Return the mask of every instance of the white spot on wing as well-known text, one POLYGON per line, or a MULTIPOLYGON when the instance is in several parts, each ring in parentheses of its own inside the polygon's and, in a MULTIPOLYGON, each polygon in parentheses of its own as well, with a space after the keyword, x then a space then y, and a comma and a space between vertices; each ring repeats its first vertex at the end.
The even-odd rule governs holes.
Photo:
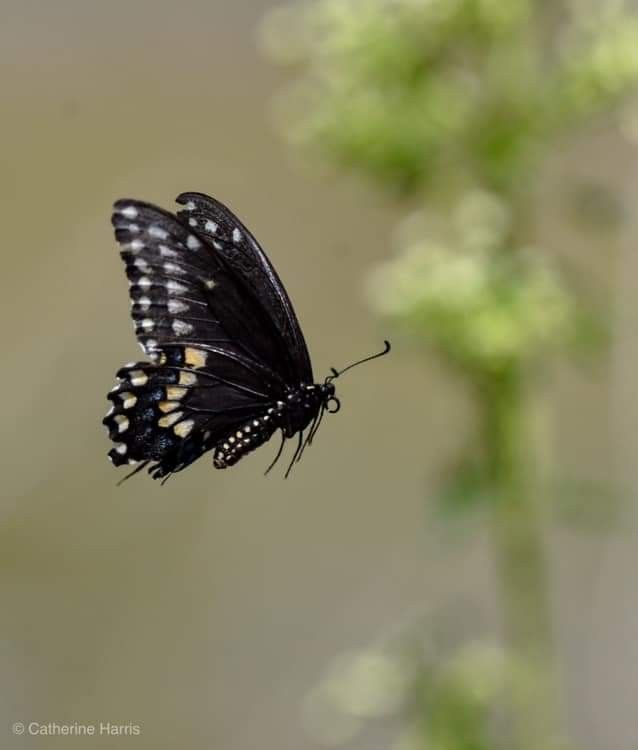
POLYGON ((178 335, 187 335, 193 331, 193 326, 186 322, 182 321, 178 319, 174 319, 172 323, 172 328, 174 332, 178 335))
POLYGON ((152 282, 151 281, 148 277, 144 276, 143 276, 138 279, 137 284, 141 289, 148 289, 152 286, 152 282))
POLYGON ((145 259, 141 258, 137 258, 132 264, 141 271, 145 273, 150 273, 150 268, 149 263, 145 259))
POLYGON ((161 227, 156 225, 149 226, 148 233, 149 235, 155 238, 164 240, 168 238, 169 234, 166 230, 161 227))
POLYGON ((128 429, 129 425, 129 418, 122 414, 119 414, 114 417, 114 420, 118 426, 118 432, 120 433, 124 432, 128 429))
POLYGON ((243 239, 243 236, 241 232, 238 228, 235 228, 232 233, 232 238, 234 243, 237 244, 243 239))
POLYGON ((207 220, 205 224, 205 230, 208 232, 212 234, 216 233, 218 229, 218 225, 215 221, 207 220))
POLYGON ((194 211, 196 207, 195 203, 192 201, 190 200, 186 203, 185 210, 190 211, 194 211))
POLYGON ((135 301, 139 306, 142 311, 147 311, 150 307, 152 303, 150 298, 144 296, 135 301))
POLYGON ((140 323, 140 327, 145 331, 149 332, 153 329, 155 324, 153 320, 149 318, 145 318, 147 319, 143 319, 140 323))
POLYGON ((126 444, 122 443, 118 443, 114 444, 115 449, 118 454, 122 455, 126 454, 127 450, 127 448, 126 444))
POLYGON ((171 314, 175 314, 183 312, 189 309, 189 306, 185 303, 179 300, 173 299, 169 299, 167 304, 168 310, 171 314))
POLYGON ((199 240, 193 235, 189 235, 187 239, 187 244, 188 248, 192 250, 196 250, 200 248, 201 244, 199 240))
POLYGON ((126 391, 119 394, 120 399, 122 400, 124 409, 130 409, 135 405, 137 401, 137 397, 131 392, 126 391))
POLYGON ((176 264, 174 263, 168 262, 163 265, 164 271, 168 274, 185 274, 184 269, 176 264))
POLYGON ((137 209, 133 206, 129 205, 130 206, 126 206, 120 210, 121 214, 128 218, 133 219, 137 217, 138 213, 137 209))
POLYGON ((176 295, 184 293, 188 291, 187 287, 171 279, 166 282, 166 287, 168 294, 172 294, 176 295))
POLYGON ((178 256, 178 253, 174 250, 170 248, 165 245, 161 244, 159 246, 160 256, 168 258, 173 258, 178 256))
POLYGON ((122 245, 122 249, 125 251, 129 251, 135 254, 144 248, 144 244, 142 240, 138 239, 135 239, 130 242, 122 245))

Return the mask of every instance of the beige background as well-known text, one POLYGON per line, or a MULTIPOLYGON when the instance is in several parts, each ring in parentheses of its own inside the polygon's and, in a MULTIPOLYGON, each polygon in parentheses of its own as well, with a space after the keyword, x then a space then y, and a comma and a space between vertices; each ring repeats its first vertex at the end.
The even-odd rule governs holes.
MULTIPOLYGON (((338 384, 343 411, 325 422, 320 435, 291 480, 261 475, 276 446, 264 448, 229 472, 214 472, 209 456, 163 487, 142 477, 115 489, 116 472, 106 460, 107 440, 100 422, 116 368, 139 355, 128 316, 127 286, 109 225, 110 203, 119 196, 139 197, 169 206, 179 191, 209 191, 235 208, 265 245, 292 295, 311 349, 317 376, 376 348, 388 332, 371 317, 362 292, 365 271, 391 252, 391 229, 400 212, 354 183, 311 177, 297 166, 271 126, 270 103, 284 80, 256 50, 256 26, 270 2, 123 2, 0 0, 0 182, 2 277, 0 580, 0 747, 297 750, 315 745, 302 726, 301 701, 337 653, 367 644, 416 614, 469 598, 496 622, 489 558, 481 532, 448 534, 429 517, 427 498, 437 472, 464 442, 471 424, 462 390, 436 364, 398 344, 392 357, 356 372, 338 384), (140 723, 140 738, 12 738, 12 721, 140 723)), ((619 247, 605 238, 556 230, 560 175, 567 170, 621 180, 631 207, 637 159, 614 139, 594 131, 549 165, 546 194, 547 235, 595 284, 618 289, 618 331, 611 368, 557 369, 544 416, 556 433, 545 448, 556 464, 599 477, 633 481, 638 432, 635 233, 630 228, 619 247)), ((637 538, 631 510, 621 533, 597 537, 559 529, 552 537, 553 594, 567 708, 573 731, 585 748, 612 750, 638 746, 637 538)))

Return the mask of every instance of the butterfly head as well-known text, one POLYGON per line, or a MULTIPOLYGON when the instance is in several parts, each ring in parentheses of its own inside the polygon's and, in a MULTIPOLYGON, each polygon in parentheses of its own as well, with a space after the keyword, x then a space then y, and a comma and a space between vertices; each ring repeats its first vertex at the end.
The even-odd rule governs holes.
POLYGON ((340 407, 340 402, 335 393, 335 385, 331 382, 335 375, 327 376, 327 377, 324 383, 319 386, 319 390, 321 398, 322 407, 326 409, 330 413, 335 413, 339 411, 340 407))

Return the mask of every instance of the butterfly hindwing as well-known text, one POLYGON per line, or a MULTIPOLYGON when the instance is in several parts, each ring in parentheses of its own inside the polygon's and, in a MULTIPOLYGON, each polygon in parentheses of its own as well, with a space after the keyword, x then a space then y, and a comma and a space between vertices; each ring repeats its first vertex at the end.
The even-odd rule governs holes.
POLYGON ((162 354, 163 364, 143 362, 128 364, 117 373, 118 383, 108 396, 113 405, 104 420, 114 445, 109 455, 115 465, 155 460, 158 477, 184 468, 212 448, 238 424, 242 423, 253 414, 265 412, 268 401, 257 396, 252 392, 220 380, 206 368, 206 352, 202 350, 173 348, 168 357, 162 354))

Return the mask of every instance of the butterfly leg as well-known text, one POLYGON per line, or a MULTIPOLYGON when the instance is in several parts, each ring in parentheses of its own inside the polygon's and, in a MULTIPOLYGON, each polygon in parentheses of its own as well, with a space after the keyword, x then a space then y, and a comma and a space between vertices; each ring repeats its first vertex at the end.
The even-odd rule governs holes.
POLYGON ((314 418, 310 426, 309 430, 301 448, 296 458, 297 463, 300 461, 307 446, 311 444, 314 433, 320 421, 323 414, 323 409, 322 412, 314 418))
POLYGON ((322 407, 320 414, 317 420, 313 424, 307 441, 310 446, 319 428, 325 412, 325 408, 322 407))
POLYGON ((117 482, 118 488, 124 482, 132 477, 145 468, 151 461, 147 460, 139 463, 138 466, 117 482))
POLYGON ((299 431, 299 436, 298 443, 292 458, 284 476, 284 478, 288 478, 293 466, 297 460, 301 453, 303 448, 303 441, 304 439, 303 430, 299 431))
POLYGON ((281 442, 277 453, 275 457, 264 473, 264 476, 268 474, 278 461, 282 453, 285 441, 285 437, 283 429, 281 433, 282 437, 281 442))

